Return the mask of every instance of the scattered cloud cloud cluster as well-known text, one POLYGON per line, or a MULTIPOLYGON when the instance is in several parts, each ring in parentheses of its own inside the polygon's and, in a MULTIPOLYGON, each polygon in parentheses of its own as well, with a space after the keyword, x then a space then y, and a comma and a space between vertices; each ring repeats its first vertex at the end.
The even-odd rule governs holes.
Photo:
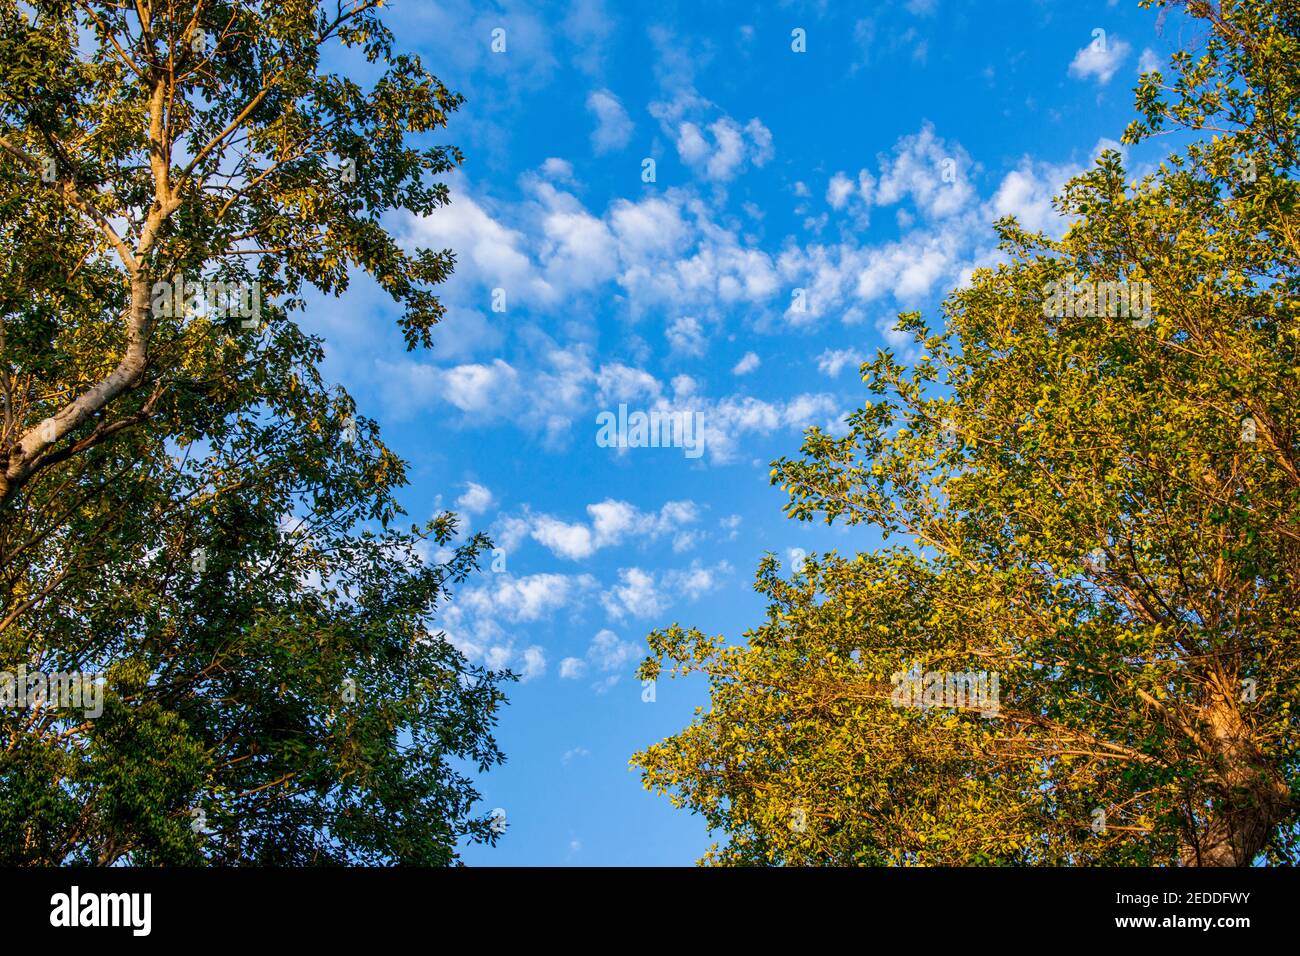
POLYGON ((1131 45, 1118 37, 1108 36, 1104 30, 1097 28, 1093 33, 1093 40, 1078 50, 1069 65, 1068 72, 1070 76, 1080 79, 1093 79, 1100 85, 1105 86, 1119 69, 1132 49, 1131 45))
POLYGON ((719 224, 710 205, 681 187, 633 199, 617 198, 599 215, 589 210, 556 173, 563 173, 553 164, 524 179, 525 199, 515 204, 497 203, 470 193, 462 182, 453 184, 452 203, 431 216, 408 221, 405 239, 410 245, 457 249, 457 272, 445 288, 448 301, 463 308, 490 309, 495 289, 507 315, 521 310, 543 313, 572 308, 576 297, 605 292, 612 283, 629 319, 666 310, 671 320, 690 315, 716 314, 732 304, 761 304, 780 291, 771 255, 746 241, 736 230, 719 224))
POLYGON ((559 676, 563 679, 582 679, 592 672, 601 678, 592 687, 599 693, 603 693, 615 685, 629 672, 641 653, 636 645, 622 640, 612 630, 602 629, 593 638, 584 657, 565 657, 559 665, 559 676))
POLYGON ((695 560, 689 568, 655 572, 636 567, 621 568, 618 572, 618 582, 601 593, 600 600, 608 614, 615 620, 652 617, 673 605, 678 597, 693 601, 719 587, 723 578, 733 570, 726 560, 708 567, 695 560))
POLYGON ((586 101, 587 109, 595 116, 597 126, 590 137, 594 154, 599 155, 619 150, 626 146, 630 140, 634 130, 634 125, 618 97, 605 88, 591 92, 586 101))
POLYGON ((703 127, 691 121, 681 121, 674 131, 677 153, 681 160, 709 180, 724 183, 734 178, 747 164, 761 169, 773 156, 772 134, 759 119, 753 118, 742 126, 730 117, 724 116, 703 127))
POLYGON ((641 403, 646 409, 665 414, 682 413, 699 414, 705 435, 704 452, 710 460, 720 464, 735 461, 746 436, 770 435, 779 431, 800 431, 814 424, 835 429, 846 410, 830 393, 803 393, 786 400, 771 401, 744 395, 731 395, 715 399, 700 394, 697 381, 688 375, 677 375, 667 387, 647 371, 618 364, 602 367, 598 380, 597 402, 603 407, 613 407, 620 403, 641 403))
POLYGON ((541 573, 517 577, 507 574, 489 574, 479 583, 458 592, 443 612, 439 625, 449 641, 473 663, 481 663, 494 670, 512 669, 526 682, 544 676, 547 665, 545 650, 538 644, 519 646, 512 626, 530 624, 547 618, 561 610, 581 603, 583 596, 598 591, 596 579, 589 574, 575 575, 541 573))
MULTIPOLYGON (((526 683, 547 673, 548 659, 543 645, 520 641, 517 633, 535 631, 535 625, 563 614, 571 621, 581 619, 589 609, 602 609, 611 621, 652 618, 681 601, 692 602, 722 586, 733 570, 726 560, 709 565, 695 559, 687 567, 649 570, 636 566, 618 568, 615 578, 603 586, 594 574, 544 572, 517 576, 506 572, 486 574, 456 594, 443 611, 438 627, 469 660, 496 670, 510 668, 526 683)), ((558 556, 572 559, 637 534, 659 537, 698 521, 698 508, 691 502, 668 502, 657 513, 644 512, 625 502, 609 500, 588 507, 590 522, 569 524, 525 510, 525 517, 501 516, 493 531, 501 536, 497 543, 509 550, 529 535, 558 556)), ((595 635, 584 658, 564 657, 557 670, 561 679, 578 679, 591 672, 601 678, 595 688, 602 692, 613 686, 639 650, 604 627, 595 635)), ((722 525, 734 529, 739 520, 722 525)))
POLYGON ((672 537, 675 551, 687 550, 696 541, 688 527, 699 520, 700 508, 690 500, 667 502, 656 512, 644 512, 626 501, 607 499, 586 507, 589 520, 585 522, 567 522, 552 515, 536 513, 526 510, 520 515, 501 515, 494 527, 494 536, 499 546, 510 552, 526 538, 531 538, 558 557, 570 560, 585 560, 601 549, 621 544, 630 539, 652 541, 667 535, 672 537))
POLYGON ((827 349, 818 356, 817 361, 818 370, 823 374, 833 378, 837 377, 845 367, 859 367, 865 360, 864 354, 852 349, 827 349))

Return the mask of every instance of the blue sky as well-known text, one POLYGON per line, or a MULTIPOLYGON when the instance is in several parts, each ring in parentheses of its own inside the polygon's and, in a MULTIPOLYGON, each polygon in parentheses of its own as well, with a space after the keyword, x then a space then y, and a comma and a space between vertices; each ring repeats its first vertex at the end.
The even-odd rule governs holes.
MULTIPOLYGON (((782 517, 783 496, 768 484, 769 461, 797 453, 804 427, 832 428, 865 398, 856 367, 884 346, 906 358, 909 344, 893 328, 899 310, 920 309, 935 323, 938 303, 976 267, 998 261, 990 222, 1013 213, 1028 227, 1061 232, 1049 198, 1105 146, 1115 146, 1132 113, 1132 86, 1189 38, 1132 2, 1069 2, 743 3, 435 3, 395 0, 389 14, 400 44, 468 100, 444 136, 467 153, 464 168, 449 179, 454 202, 425 221, 399 214, 388 225, 408 243, 456 250, 458 270, 441 292, 450 312, 430 352, 406 353, 391 304, 363 277, 341 298, 312 300, 303 324, 326 339, 328 376, 346 387, 412 468, 404 502, 413 520, 455 509, 472 530, 488 530, 504 552, 504 572, 485 571, 459 588, 440 625, 471 659, 520 673, 499 731, 509 763, 479 779, 486 809, 502 807, 509 825, 496 848, 467 847, 469 865, 690 865, 712 842, 701 821, 644 791, 628 764, 631 753, 682 728, 708 699, 703 684, 661 680, 650 704, 633 674, 649 631, 675 621, 737 640, 764 615, 752 578, 763 553, 869 550, 879 542, 871 531, 796 524, 782 517), (701 414, 705 452, 691 459, 679 448, 600 448, 595 416, 619 407, 701 414), (505 51, 492 51, 496 29, 504 30, 505 51)), ((1152 154, 1128 157, 1138 171, 1152 154)))

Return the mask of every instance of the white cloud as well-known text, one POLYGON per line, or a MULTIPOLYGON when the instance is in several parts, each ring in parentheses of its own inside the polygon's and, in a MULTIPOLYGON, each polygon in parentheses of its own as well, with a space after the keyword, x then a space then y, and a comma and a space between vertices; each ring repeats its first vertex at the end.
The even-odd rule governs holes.
POLYGON ((571 57, 580 70, 590 75, 602 74, 609 39, 616 27, 616 20, 602 0, 572 0, 560 33, 572 43, 571 57))
POLYGON ((464 413, 464 423, 480 425, 502 418, 539 431, 549 443, 565 436, 575 415, 586 408, 595 378, 586 346, 576 345, 569 348, 547 347, 545 342, 533 342, 533 351, 542 364, 526 369, 526 383, 516 368, 502 359, 494 359, 491 364, 471 363, 445 368, 404 357, 395 361, 375 361, 376 383, 391 414, 401 419, 443 401, 464 413))
POLYGON ((559 557, 571 559, 585 558, 591 555, 595 549, 590 531, 585 526, 577 524, 568 524, 547 515, 539 515, 533 520, 532 537, 559 557))
POLYGON ((673 535, 672 544, 672 548, 675 553, 681 553, 692 550, 698 545, 702 535, 700 531, 696 530, 678 532, 673 535))
POLYGON ((847 233, 852 237, 872 206, 896 205, 901 234, 897 240, 862 246, 849 237, 837 243, 786 244, 775 264, 783 289, 804 289, 803 311, 795 310, 795 298, 782 316, 790 325, 809 325, 828 315, 837 315, 846 325, 867 321, 866 304, 890 298, 904 309, 914 308, 943 286, 952 287, 959 281, 976 238, 990 234, 969 175, 977 168, 962 145, 939 138, 931 124, 925 122, 918 132, 899 138, 891 153, 878 156, 879 178, 862 169, 855 180, 843 172, 834 174, 827 188, 828 204, 851 215, 855 228, 847 233))
POLYGON ((546 288, 556 290, 584 291, 616 277, 619 268, 617 243, 606 222, 590 213, 576 197, 546 182, 534 180, 527 185, 540 204, 539 222, 542 233, 535 245, 546 288))
POLYGON ((456 501, 457 508, 469 514, 481 514, 490 508, 494 502, 493 495, 489 489, 483 485, 471 481, 466 483, 466 490, 456 501))
POLYGON ((729 563, 722 561, 708 568, 696 560, 686 569, 669 570, 658 575, 637 567, 619 568, 619 582, 601 594, 601 602, 612 618, 622 620, 628 617, 645 618, 659 613, 671 606, 675 598, 682 597, 693 601, 719 587, 723 577, 731 573, 732 569, 729 563))
MULTIPOLYGON (((591 755, 591 752, 585 747, 578 746, 570 749, 563 754, 562 759, 562 763, 567 765, 575 759, 585 758, 591 755)), ((572 657, 566 660, 574 660, 572 657)))
MULTIPOLYGON (((649 336, 629 333, 629 359, 594 367, 591 345, 559 346, 543 341, 542 323, 588 342, 589 307, 578 296, 603 297, 631 323, 652 320, 675 356, 702 357, 738 307, 751 307, 759 321, 808 326, 830 316, 848 324, 877 322, 892 345, 906 339, 893 328, 895 312, 923 306, 929 297, 965 282, 973 267, 998 261, 989 220, 1014 213, 1027 228, 1056 232, 1060 224, 1049 201, 1074 166, 1052 166, 1028 158, 1005 175, 992 195, 981 203, 972 184, 973 162, 960 144, 942 139, 928 122, 877 157, 878 172, 835 173, 826 188, 827 204, 858 221, 872 208, 895 206, 901 233, 894 241, 864 243, 848 228, 838 242, 785 243, 779 251, 763 248, 746 222, 720 214, 716 193, 711 202, 680 186, 638 200, 614 199, 600 213, 554 181, 531 173, 523 178, 526 199, 506 205, 469 197, 454 183, 460 222, 412 232, 423 243, 455 247, 464 257, 447 292, 453 309, 469 284, 505 281, 511 313, 507 322, 489 315, 492 325, 517 328, 515 308, 538 323, 528 327, 527 354, 440 366, 408 359, 375 363, 376 382, 390 408, 407 413, 441 401, 463 413, 465 426, 505 419, 556 446, 569 442, 575 422, 624 401, 652 411, 682 411, 703 414, 709 462, 729 462, 749 436, 832 423, 838 412, 830 396, 805 394, 774 401, 739 395, 706 397, 702 385, 689 396, 669 394, 663 383, 633 363, 652 355, 649 336), (795 289, 803 289, 806 311, 794 311, 795 289), (468 228, 469 254, 452 226, 468 228)), ((698 144, 687 129, 685 153, 704 166, 739 142, 765 153, 763 134, 717 115, 715 106, 680 88, 670 102, 655 104, 656 116, 676 138, 684 125, 693 124, 698 144)), ((595 547, 573 523, 560 519, 545 534, 557 553, 580 555, 595 547)), ((732 370, 744 375, 753 362, 745 357, 732 370)))
MULTIPOLYGON (((1053 197, 1061 193, 1067 181, 1083 172, 1085 167, 1077 163, 1053 164, 1041 162, 1025 156, 1015 169, 1006 174, 993 195, 982 207, 982 217, 989 221, 1008 215, 1014 215, 1022 226, 1031 231, 1042 231, 1058 239, 1070 224, 1052 206, 1053 197)), ((1091 158, 1095 159, 1105 148, 1121 148, 1120 144, 1112 140, 1101 139, 1094 148, 1091 158)))
POLYGON ((1043 230, 1054 224, 1057 214, 1053 208, 1054 184, 1045 177, 1038 175, 1030 162, 1026 160, 1020 168, 1009 173, 1003 179, 988 206, 994 217, 1015 216, 1022 226, 1032 231, 1043 230))
POLYGON ((617 363, 601 366, 596 376, 597 386, 596 400, 599 405, 605 406, 622 402, 631 402, 643 399, 654 401, 662 396, 662 388, 656 377, 643 370, 617 363))
POLYGON ((975 191, 969 178, 972 162, 967 152, 960 144, 947 142, 936 135, 932 124, 925 122, 917 133, 900 138, 895 145, 892 157, 882 157, 873 201, 878 205, 891 205, 909 197, 918 210, 932 218, 942 218, 961 212, 975 200, 975 191))
POLYGON ((1069 75, 1080 79, 1095 78, 1100 85, 1107 84, 1131 51, 1131 45, 1125 41, 1101 32, 1089 43, 1077 51, 1068 68, 1069 75))
POLYGON ((739 376, 748 374, 758 368, 761 364, 761 360, 755 352, 749 350, 732 369, 733 374, 739 376))
POLYGON ((653 515, 645 515, 628 502, 611 499, 607 499, 599 503, 588 505, 586 509, 592 520, 593 536, 599 546, 617 544, 628 534, 639 527, 651 533, 655 520, 653 515))
POLYGON ((618 670, 638 657, 638 648, 632 644, 621 640, 613 631, 603 629, 594 636, 587 654, 588 659, 599 671, 606 672, 618 670))
POLYGON ((560 676, 565 679, 580 680, 592 669, 605 676, 591 687, 598 693, 604 693, 617 684, 622 676, 631 670, 630 666, 641 653, 636 645, 621 640, 613 631, 602 629, 593 637, 584 658, 568 657, 561 662, 560 676))
POLYGON ((828 184, 825 201, 834 209, 838 211, 846 207, 851 199, 855 196, 868 205, 872 202, 875 186, 875 179, 869 171, 865 169, 859 171, 857 180, 852 179, 842 171, 835 173, 828 184))
POLYGON ((683 124, 679 133, 678 147, 680 156, 688 165, 697 166, 703 165, 703 171, 707 178, 716 182, 725 182, 735 177, 747 161, 756 167, 762 167, 772 157, 772 140, 770 132, 758 119, 752 119, 743 128, 729 117, 722 117, 708 126, 714 144, 710 147, 705 136, 691 123, 683 124))
POLYGON ((493 526, 493 539, 498 546, 507 551, 512 551, 529 536, 531 526, 527 520, 507 515, 500 515, 493 526))
POLYGON ((1150 48, 1144 48, 1139 57, 1138 69, 1139 74, 1153 72, 1159 70, 1161 65, 1160 57, 1150 48))
POLYGON ((574 171, 571 163, 560 158, 550 157, 545 160, 541 166, 542 174, 558 182, 574 182, 574 171))
POLYGON ((672 377, 671 383, 672 391, 675 399, 682 400, 697 394, 699 383, 689 375, 683 374, 672 377))
POLYGON ((774 154, 773 140, 770 130, 760 121, 756 118, 752 118, 745 126, 745 131, 749 138, 751 145, 751 161, 760 168, 773 158, 774 154))
POLYGON ((402 357, 396 361, 376 360, 375 365, 377 383, 390 413, 399 418, 408 417, 417 410, 440 401, 448 403, 466 414, 467 418, 484 421, 508 414, 517 400, 518 374, 510 364, 500 359, 494 359, 490 364, 470 363, 444 368, 402 357))
POLYGON ((531 645, 522 652, 521 659, 522 664, 520 675, 521 682, 527 682, 544 675, 546 668, 546 659, 542 648, 536 645, 531 645))
POLYGON ((561 662, 559 669, 559 675, 561 679, 581 679, 587 673, 587 665, 585 661, 579 658, 573 657, 566 657, 561 662))
POLYGON ((682 593, 690 600, 694 600, 716 589, 720 584, 721 577, 731 572, 731 565, 723 560, 710 569, 695 561, 688 569, 671 571, 664 575, 664 584, 669 590, 682 593))
POLYGON ((601 595, 601 600, 610 616, 620 620, 628 616, 647 617, 657 613, 667 606, 668 600, 659 594, 653 574, 637 567, 618 569, 619 584, 611 587, 601 595))
POLYGON ((595 115, 598 125, 591 135, 593 151, 598 155, 617 150, 627 145, 633 133, 633 124, 619 99, 607 89, 592 91, 586 102, 587 109, 595 115))
POLYGON ((504 226, 478 202, 456 186, 459 180, 452 178, 451 202, 428 217, 410 219, 410 243, 437 249, 450 247, 457 251, 457 281, 473 280, 485 289, 502 288, 507 290, 508 299, 519 305, 529 301, 542 302, 551 300, 555 293, 545 285, 526 250, 532 245, 525 232, 504 226))
MULTIPOLYGON (((564 258, 564 270, 547 269, 540 287, 557 290, 618 269, 615 279, 632 316, 669 313, 664 334, 676 355, 702 356, 719 309, 738 304, 772 305, 795 288, 805 289, 806 311, 787 308, 783 317, 792 324, 808 324, 835 312, 848 324, 867 320, 863 305, 889 296, 906 308, 914 307, 942 285, 956 285, 970 265, 975 236, 989 233, 969 177, 974 164, 960 144, 944 141, 927 122, 916 133, 900 138, 890 153, 879 156, 879 178, 864 168, 854 177, 837 172, 826 189, 828 204, 851 213, 860 222, 871 206, 898 205, 901 227, 912 230, 891 243, 861 246, 848 239, 837 244, 788 245, 777 257, 742 240, 735 230, 715 223, 712 209, 678 189, 636 202, 617 200, 600 219, 579 209, 575 198, 552 191, 548 208, 559 208, 587 239, 564 258), (930 221, 943 221, 943 228, 913 228, 910 208, 930 221)), ((1023 187, 1035 184, 1010 178, 995 205, 1038 209, 1038 195, 1023 194, 1023 187)), ((704 163, 712 155, 708 127, 698 124, 686 134, 685 153, 704 163)), ((686 103, 682 111, 700 110, 700 103, 686 103)))
POLYGON ((837 350, 827 349, 817 357, 817 367, 820 372, 832 378, 837 377, 842 369, 847 366, 859 367, 865 359, 857 350, 847 349, 837 350))
POLYGON ((692 500, 668 501, 656 512, 644 512, 626 501, 607 499, 586 507, 589 523, 567 522, 548 514, 534 514, 527 510, 522 516, 502 516, 494 527, 494 535, 510 550, 528 535, 559 557, 570 560, 581 560, 589 557, 599 550, 620 544, 629 538, 651 541, 667 535, 679 537, 683 531, 699 521, 699 508, 692 500))
POLYGON ((916 231, 900 240, 867 249, 863 256, 862 267, 856 277, 854 292, 858 299, 868 302, 890 297, 903 304, 914 304, 931 294, 942 279, 952 279, 965 239, 958 230, 939 230, 932 232, 916 231))
MULTIPOLYGON (((409 244, 457 250, 457 271, 441 294, 455 317, 464 312, 477 317, 473 330, 481 337, 494 333, 499 317, 482 318, 490 306, 497 307, 504 294, 506 314, 560 311, 572 316, 574 298, 594 293, 612 280, 621 290, 615 297, 633 318, 650 312, 693 317, 699 328, 681 327, 676 336, 682 347, 698 349, 705 319, 736 303, 764 303, 780 290, 772 256, 757 247, 754 236, 741 236, 738 223, 718 224, 714 207, 681 188, 633 201, 617 198, 601 213, 587 209, 578 198, 558 185, 568 170, 543 163, 554 175, 525 174, 523 185, 528 198, 512 204, 492 204, 500 216, 489 215, 487 200, 467 196, 461 176, 451 176, 452 205, 411 224, 406 240, 409 244)), ((754 137, 766 142, 756 128, 744 138, 749 151, 754 137)))
POLYGON ((610 224, 619 242, 619 250, 624 263, 629 266, 650 262, 659 257, 674 255, 683 249, 690 236, 690 230, 683 218, 680 204, 655 197, 648 197, 636 203, 622 198, 611 205, 609 215, 610 224))
MULTIPOLYGON (((588 596, 599 592, 597 582, 592 576, 545 573, 517 577, 503 573, 488 575, 483 583, 456 593, 442 613, 441 627, 450 642, 473 663, 481 662, 493 670, 509 668, 519 674, 522 680, 532 680, 545 675, 547 661, 544 649, 535 643, 520 647, 507 625, 529 624, 547 618, 564 609, 578 607, 588 596)), ((562 661, 561 676, 566 668, 562 661)))
MULTIPOLYGON (((943 229, 914 230, 892 244, 865 246, 848 239, 837 244, 788 245, 775 257, 732 220, 718 221, 716 207, 680 187, 637 200, 615 199, 601 212, 587 209, 577 197, 556 185, 568 172, 551 163, 551 179, 525 175, 526 201, 492 205, 510 225, 489 216, 487 201, 464 196, 463 181, 453 178, 453 216, 442 209, 412 229, 412 242, 457 248, 461 260, 444 296, 455 309, 469 287, 481 311, 492 288, 504 289, 512 315, 516 309, 572 315, 575 295, 595 294, 610 281, 617 287, 612 298, 634 320, 646 315, 669 316, 662 330, 675 355, 700 356, 728 310, 740 304, 769 309, 795 288, 806 289, 808 309, 783 313, 790 324, 808 324, 836 311, 846 323, 865 321, 862 304, 888 296, 911 308, 941 283, 956 284, 969 260, 973 235, 989 230, 973 216, 979 211, 970 177, 972 161, 960 144, 944 141, 928 122, 878 157, 879 177, 862 168, 855 176, 836 172, 826 190, 828 204, 862 222, 869 207, 896 205, 903 229, 911 229, 915 217, 946 222, 943 229)), ((577 405, 541 413, 529 397, 551 398, 534 384, 525 397, 515 366, 500 358, 439 371, 422 371, 381 385, 395 404, 410 405, 433 396, 447 399, 480 422, 500 415, 543 422, 548 439, 558 440, 577 405), (513 392, 497 406, 493 396, 513 392)), ((654 104, 652 110, 688 158, 719 179, 731 174, 738 149, 756 163, 770 154, 770 139, 760 121, 743 126, 728 117, 706 118, 716 108, 691 90, 679 90, 672 100, 654 104)), ((569 394, 580 396, 587 383, 573 377, 569 394)), ((500 324, 493 317, 478 324, 488 329, 500 324)))
POLYGON ((706 118, 707 114, 719 112, 714 105, 702 97, 687 83, 681 83, 671 99, 652 103, 649 109, 673 143, 682 162, 706 179, 716 183, 726 183, 741 173, 746 166, 763 167, 774 155, 772 133, 758 118, 752 118, 743 125, 728 115, 717 116, 710 121, 706 118))
POLYGON ((679 156, 688 164, 696 164, 706 159, 709 153, 709 145, 704 135, 698 126, 691 122, 684 122, 678 129, 676 144, 679 156))
POLYGON ((450 608, 459 613, 474 613, 486 618, 503 618, 511 623, 531 622, 541 619, 570 604, 584 592, 595 587, 595 579, 586 574, 573 576, 551 573, 540 573, 518 577, 507 574, 493 575, 489 583, 465 591, 455 596, 450 608))
POLYGON ((502 359, 494 359, 490 365, 478 364, 466 364, 456 366, 443 372, 443 397, 453 405, 465 412, 480 412, 504 408, 510 394, 517 385, 518 377, 514 369, 502 359))
POLYGON ((673 381, 673 394, 668 397, 661 383, 644 371, 619 365, 602 368, 597 377, 602 384, 597 396, 609 407, 621 402, 640 403, 645 411, 699 415, 704 431, 704 449, 707 457, 718 464, 732 461, 743 437, 747 435, 769 435, 781 430, 801 430, 812 424, 826 425, 840 416, 841 410, 833 396, 825 393, 803 393, 786 400, 767 401, 756 397, 735 395, 714 399, 698 394, 696 382, 688 376, 678 376, 673 381))
POLYGON ((749 433, 765 435, 781 430, 801 431, 813 424, 823 424, 822 420, 836 417, 840 410, 833 396, 822 393, 803 393, 785 402, 779 401, 769 402, 750 397, 728 397, 708 406, 704 412, 706 447, 710 456, 720 462, 734 459, 740 436, 749 433))
POLYGON ((707 348, 707 340, 702 326, 698 318, 687 316, 676 318, 666 331, 666 336, 674 352, 697 357, 703 355, 707 348))

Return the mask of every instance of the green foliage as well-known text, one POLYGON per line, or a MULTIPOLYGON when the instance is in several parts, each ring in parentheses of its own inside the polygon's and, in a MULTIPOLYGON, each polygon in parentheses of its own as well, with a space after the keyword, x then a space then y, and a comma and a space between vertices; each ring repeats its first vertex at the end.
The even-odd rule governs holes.
POLYGON ((1297 190, 1300 6, 1289 2, 1185 4, 1209 29, 1203 50, 1176 58, 1177 81, 1143 77, 1130 143, 1174 127, 1193 132, 1195 142, 1140 182, 1129 181, 1114 151, 1069 184, 1057 205, 1074 223, 1062 241, 1027 233, 1010 219, 996 225, 1008 261, 947 298, 942 332, 906 315, 923 357, 909 369, 884 352, 861 370, 871 397, 839 438, 811 429, 799 457, 776 462, 772 480, 788 493, 792 519, 867 523, 907 543, 854 557, 814 556, 788 581, 769 557, 755 585, 769 600, 768 618, 737 647, 677 627, 651 635, 646 676, 670 661, 677 673, 707 673, 712 707, 682 732, 635 755, 647 785, 699 813, 728 839, 706 859, 729 864, 1240 864, 1296 861, 1300 623, 1300 347, 1297 190), (917 665, 921 671, 998 673, 1000 713, 892 706, 893 676, 917 665), (1151 283, 1151 324, 1096 309, 1045 315, 1050 286, 1070 275, 1082 283, 1151 283))
POLYGON ((451 271, 450 252, 403 251, 380 221, 392 209, 427 215, 447 200, 437 176, 461 160, 453 146, 412 144, 442 127, 461 101, 411 57, 396 53, 373 3, 333 4, 24 4, 0 0, 0 383, 5 409, 0 454, 0 670, 106 674, 103 715, 50 708, 0 710, 0 860, 9 863, 257 864, 454 863, 458 842, 496 840, 469 775, 502 762, 492 734, 506 676, 471 667, 432 624, 453 586, 474 571, 487 539, 457 540, 454 515, 403 529, 398 498, 406 470, 347 396, 320 379, 321 345, 292 322, 307 286, 337 294, 360 266, 401 305, 408 344, 425 346, 442 309, 430 289, 451 271), (231 315, 158 309, 154 285, 180 274, 187 280, 257 283, 262 308, 252 323, 231 315), (322 71, 324 57, 362 55, 372 87, 322 71))

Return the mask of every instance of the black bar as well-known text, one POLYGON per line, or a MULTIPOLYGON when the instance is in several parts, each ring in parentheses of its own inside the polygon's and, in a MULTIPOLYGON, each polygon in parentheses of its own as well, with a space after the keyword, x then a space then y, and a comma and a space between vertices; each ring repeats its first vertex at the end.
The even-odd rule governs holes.
MULTIPOLYGON (((784 924, 831 933, 848 931, 858 941, 903 937, 922 943, 928 938, 945 947, 1015 941, 1137 937, 1180 939, 1191 933, 1231 941, 1260 930, 1275 934, 1292 928, 1300 881, 1294 869, 944 869, 794 870, 462 868, 445 870, 351 868, 326 870, 217 869, 153 870, 116 868, 1 870, 0 910, 6 917, 7 943, 18 943, 29 930, 33 938, 117 939, 132 944, 159 942, 247 943, 251 941, 337 944, 346 939, 400 939, 412 933, 441 949, 453 938, 443 931, 478 926, 489 938, 504 930, 548 938, 650 939, 666 932, 665 945, 685 945, 700 934, 764 938, 784 924), (137 936, 129 924, 114 927, 52 926, 61 893, 67 897, 63 917, 69 916, 73 885, 82 906, 98 912, 99 900, 86 904, 87 894, 149 893, 149 934, 137 936), (1154 919, 1154 926, 1117 925, 1117 919, 1154 919), (1247 925, 1222 925, 1214 921, 1243 919, 1247 925)), ((143 922, 143 898, 137 910, 120 909, 122 923, 143 922)))

